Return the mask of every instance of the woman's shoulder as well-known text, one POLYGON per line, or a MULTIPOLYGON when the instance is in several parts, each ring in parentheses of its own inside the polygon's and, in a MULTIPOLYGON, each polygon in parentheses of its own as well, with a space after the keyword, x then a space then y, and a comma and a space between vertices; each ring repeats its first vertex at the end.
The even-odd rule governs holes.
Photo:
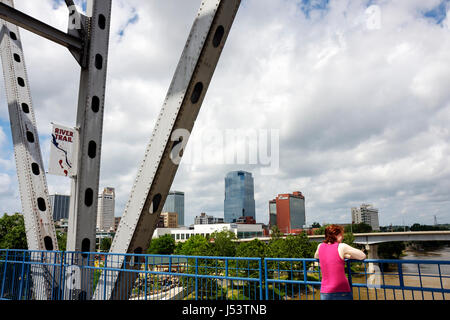
POLYGON ((351 246, 347 244, 342 242, 341 244, 340 242, 338 248, 341 249, 346 250, 344 249, 352 248, 351 246))

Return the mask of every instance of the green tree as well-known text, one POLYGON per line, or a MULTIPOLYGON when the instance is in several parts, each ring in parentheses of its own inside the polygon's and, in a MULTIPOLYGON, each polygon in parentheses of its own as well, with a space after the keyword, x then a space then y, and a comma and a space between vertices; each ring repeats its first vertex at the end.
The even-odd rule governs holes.
POLYGON ((236 244, 233 240, 237 240, 236 234, 228 230, 222 231, 217 231, 211 234, 210 239, 214 241, 211 244, 211 255, 215 256, 219 256, 232 257, 236 255, 236 244))
POLYGON ((382 243, 378 244, 378 256, 382 259, 399 259, 402 253, 406 248, 405 243, 403 242, 384 242, 386 243, 382 243))
POLYGON ((6 213, 0 220, 0 249, 26 249, 29 247, 27 245, 25 228, 23 215, 16 213, 16 214, 9 216, 6 213))
POLYGON ((325 230, 327 226, 328 228, 329 224, 326 224, 320 227, 316 230, 314 232, 315 235, 323 235, 325 234, 325 230))
POLYGON ((175 254, 179 255, 198 256, 211 256, 211 246, 207 239, 200 235, 195 235, 191 237, 185 242, 181 245, 177 246, 175 250, 175 254))
POLYGON ((368 233, 372 232, 372 227, 369 225, 364 223, 361 223, 357 224, 353 224, 345 227, 345 232, 360 233, 368 233))
POLYGON ((258 239, 255 239, 249 242, 241 242, 238 246, 236 250, 236 256, 239 257, 258 257, 262 258, 266 257, 267 247, 265 243, 258 239))
POLYGON ((320 223, 316 222, 313 222, 311 227, 314 228, 320 228, 321 227, 320 223))
POLYGON ((166 234, 166 235, 153 239, 152 240, 149 247, 146 253, 153 254, 169 255, 174 253, 176 246, 175 240, 173 238, 170 234, 166 234))
POLYGON ((104 237, 106 238, 102 238, 100 244, 100 251, 103 252, 108 252, 110 249, 112 243, 112 239, 108 237, 104 237))
MULTIPOLYGON (((267 245, 262 241, 258 239, 255 239, 249 242, 241 242, 238 246, 236 252, 236 257, 246 257, 265 258, 267 251, 267 245)), ((239 276, 248 276, 256 278, 260 276, 259 271, 259 261, 240 261, 236 264, 239 266, 238 270, 229 270, 230 275, 239 276)))
POLYGON ((65 232, 57 231, 56 233, 57 237, 58 247, 60 251, 66 251, 67 235, 67 233, 65 232))
POLYGON ((353 233, 349 232, 345 232, 344 235, 344 237, 343 242, 351 246, 354 246, 354 238, 355 240, 353 233))
POLYGON ((273 239, 277 239, 282 237, 283 235, 279 229, 275 224, 273 227, 272 225, 271 232, 272 230, 271 234, 271 238, 273 239))
POLYGON ((267 250, 267 256, 277 258, 312 258, 314 254, 314 246, 309 240, 305 233, 301 233, 297 235, 289 235, 284 239, 272 239, 269 243, 267 250))

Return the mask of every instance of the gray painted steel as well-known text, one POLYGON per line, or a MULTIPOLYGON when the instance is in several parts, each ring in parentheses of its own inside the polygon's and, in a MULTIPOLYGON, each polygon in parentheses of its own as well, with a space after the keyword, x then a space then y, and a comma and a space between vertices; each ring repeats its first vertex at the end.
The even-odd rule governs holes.
MULTIPOLYGON (((155 228, 178 167, 179 161, 171 161, 181 155, 189 137, 183 136, 183 132, 191 132, 222 51, 241 1, 237 0, 204 0, 201 5, 199 12, 195 20, 159 116, 128 201, 110 250, 111 253, 144 253, 148 248, 155 228)), ((130 283, 124 274, 108 274, 107 284, 102 274, 93 299, 128 299, 130 288, 126 288, 126 282, 130 283)), ((107 266, 120 268, 124 261, 119 259, 114 262, 110 260, 106 261, 107 266)))
MULTIPOLYGON (((19 186, 27 236, 28 248, 32 250, 57 250, 58 248, 49 199, 44 167, 40 147, 34 112, 29 86, 18 26, 1 20, 1 54, 9 111, 19 186)), ((4 4, 13 5, 12 0, 1 0, 4 4)))
POLYGON ((30 16, 19 11, 15 9, 6 2, 8 1, 1 1, 4 3, 0 3, 0 18, 11 23, 23 28, 68 48, 78 49, 79 50, 83 49, 83 43, 81 39, 72 35, 63 32, 30 16))
MULTIPOLYGON (((90 252, 95 252, 96 234, 96 222, 100 167, 105 95, 111 12, 111 0, 96 0, 88 4, 92 6, 87 12, 92 12, 89 25, 90 29, 85 31, 88 36, 89 50, 87 58, 87 67, 81 69, 79 98, 76 127, 79 131, 79 141, 77 151, 75 152, 77 161, 77 175, 72 179, 67 245, 67 251, 90 252)), ((84 299, 89 299, 92 279, 82 279, 84 295, 84 299)), ((79 264, 93 264, 80 256, 79 264)))
MULTIPOLYGON (((1 55, 11 127, 22 208, 24 219, 28 246, 28 250, 58 250, 58 245, 52 217, 52 210, 50 205, 47 185, 40 147, 33 106, 31 98, 28 79, 18 26, 0 19, 1 30, 0 35, 0 45, 1 55)), ((44 266, 34 266, 32 270, 34 284, 42 283, 46 286, 36 298, 46 300, 50 297, 53 279, 48 279, 49 272, 44 266)), ((12 0, 1 0, 0 4, 10 6, 14 5, 12 0)))

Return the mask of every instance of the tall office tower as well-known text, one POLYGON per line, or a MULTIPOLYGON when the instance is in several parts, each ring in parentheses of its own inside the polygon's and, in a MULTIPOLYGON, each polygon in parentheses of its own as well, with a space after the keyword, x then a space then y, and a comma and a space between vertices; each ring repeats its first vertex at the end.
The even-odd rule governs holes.
POLYGON ((98 196, 98 201, 97 224, 97 229, 100 231, 113 231, 115 227, 115 221, 114 217, 115 209, 115 188, 104 188, 103 192, 98 196))
POLYGON ((274 199, 269 201, 269 226, 270 228, 277 225, 277 216, 276 203, 276 199, 274 199))
POLYGON ((166 201, 163 207, 162 212, 176 212, 178 215, 178 225, 180 226, 184 226, 184 199, 185 195, 184 192, 176 191, 170 191, 167 196, 166 201))
POLYGON ((256 220, 255 210, 254 189, 254 181, 251 173, 243 171, 234 171, 227 174, 225 178, 225 189, 224 212, 224 221, 227 223, 232 223, 237 221, 241 217, 248 216, 256 220))
POLYGON ((55 194, 56 195, 51 195, 49 196, 53 214, 53 219, 54 221, 58 221, 62 219, 67 219, 69 218, 69 214, 70 196, 65 195, 61 195, 55 194))
POLYGON ((362 204, 359 208, 353 207, 355 208, 351 208, 352 219, 352 223, 358 224, 360 223, 364 223, 369 225, 373 228, 371 229, 376 231, 380 230, 379 225, 378 213, 378 209, 374 208, 373 207, 372 205, 368 204, 362 204))
POLYGON ((278 228, 282 233, 294 233, 295 230, 302 229, 306 223, 305 206, 305 198, 301 192, 296 191, 291 194, 281 194, 277 196, 276 201, 276 220, 278 228))

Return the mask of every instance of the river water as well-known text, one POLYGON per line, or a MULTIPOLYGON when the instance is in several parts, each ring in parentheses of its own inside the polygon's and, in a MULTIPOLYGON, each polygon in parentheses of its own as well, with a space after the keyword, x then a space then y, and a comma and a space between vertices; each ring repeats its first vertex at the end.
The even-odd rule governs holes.
POLYGON ((426 264, 413 263, 414 260, 423 260, 430 261, 434 260, 441 261, 450 261, 450 245, 433 250, 417 250, 409 249, 405 250, 405 256, 401 257, 400 261, 413 260, 411 263, 403 263, 400 272, 403 276, 399 276, 399 269, 398 265, 393 265, 386 271, 381 272, 379 268, 375 264, 375 275, 370 277, 362 276, 358 276, 352 277, 353 283, 369 283, 374 287, 370 289, 362 288, 360 289, 354 288, 354 295, 355 299, 367 300, 368 299, 373 300, 450 300, 450 293, 445 293, 416 290, 404 290, 379 288, 379 285, 396 286, 400 286, 402 280, 405 287, 429 288, 440 289, 450 289, 450 265, 426 264))

